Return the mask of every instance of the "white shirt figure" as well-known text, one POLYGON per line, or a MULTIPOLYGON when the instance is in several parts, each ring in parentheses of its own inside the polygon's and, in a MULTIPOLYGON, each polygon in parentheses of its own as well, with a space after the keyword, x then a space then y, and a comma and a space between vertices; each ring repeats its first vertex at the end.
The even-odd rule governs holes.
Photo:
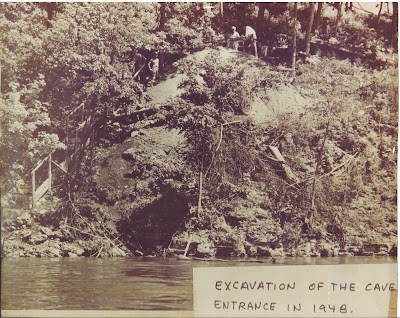
POLYGON ((232 29, 233 32, 230 38, 231 38, 231 48, 237 50, 238 50, 239 44, 239 40, 240 36, 238 32, 236 31, 236 27, 233 26, 232 29))
POLYGON ((253 40, 257 39, 256 33, 254 29, 252 27, 248 26, 246 26, 245 31, 245 37, 248 38, 255 39, 253 40))
POLYGON ((247 40, 247 41, 251 41, 252 49, 252 50, 254 53, 255 57, 258 57, 257 48, 256 42, 257 38, 255 30, 251 27, 250 26, 246 26, 245 32, 245 36, 247 40))
POLYGON ((148 63, 149 68, 152 73, 153 77, 153 81, 158 75, 159 69, 159 60, 157 57, 153 59, 148 63))

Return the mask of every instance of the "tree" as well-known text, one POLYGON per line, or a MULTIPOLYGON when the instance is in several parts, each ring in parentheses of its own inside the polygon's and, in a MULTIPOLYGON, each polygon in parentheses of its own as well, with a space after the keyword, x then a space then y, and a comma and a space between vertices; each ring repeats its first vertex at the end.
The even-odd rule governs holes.
POLYGON ((338 32, 339 25, 341 21, 342 15, 342 3, 340 2, 336 3, 335 4, 337 11, 337 15, 335 23, 334 33, 336 36, 337 30, 338 32))
POLYGON ((377 40, 379 40, 380 36, 380 26, 381 14, 383 6, 383 2, 381 2, 380 5, 378 14, 377 19, 376 25, 377 35, 377 40))
POLYGON ((297 2, 294 3, 293 23, 293 46, 292 51, 293 49, 292 56, 292 77, 293 81, 295 80, 296 72, 296 67, 297 41, 297 2))
MULTIPOLYGON (((307 218, 309 228, 312 229, 315 218, 321 211, 327 196, 329 196, 329 182, 324 184, 321 180, 321 174, 329 172, 334 168, 327 169, 323 167, 324 158, 328 143, 332 144, 332 142, 341 145, 343 150, 353 155, 357 152, 362 153, 365 149, 365 145, 360 145, 358 148, 350 146, 359 141, 349 142, 349 137, 345 129, 342 136, 338 134, 343 124, 350 127, 356 122, 360 120, 355 114, 366 105, 362 103, 358 92, 369 77, 362 68, 354 68, 350 62, 324 58, 318 63, 314 65, 302 66, 296 83, 302 90, 305 93, 314 100, 314 107, 308 111, 310 115, 315 121, 315 126, 309 127, 311 136, 318 136, 313 146, 315 157, 315 167, 313 175, 311 179, 311 185, 309 195, 310 208, 308 209, 307 218)), ((335 195, 342 198, 344 189, 339 186, 341 192, 335 195)), ((364 119, 368 122, 368 117, 364 119)))
POLYGON ((259 4, 258 2, 258 8, 257 25, 257 30, 259 34, 263 26, 264 20, 265 11, 267 8, 267 6, 268 4, 264 2, 260 2, 259 4))
POLYGON ((163 2, 161 2, 160 5, 159 23, 159 29, 160 31, 164 31, 165 27, 166 13, 166 8, 168 4, 169 3, 163 2))
POLYGON ((398 2, 394 1, 396 2, 393 2, 393 6, 392 23, 392 38, 391 40, 394 47, 397 52, 398 44, 397 46, 398 34, 398 2))
POLYGON ((318 6, 314 22, 313 28, 313 32, 315 32, 319 27, 320 26, 321 18, 323 10, 323 2, 318 2, 318 6))
POLYGON ((62 3, 50 2, 44 3, 46 2, 41 2, 36 4, 42 9, 46 11, 47 15, 47 19, 45 20, 45 24, 47 28, 50 28, 51 26, 52 21, 56 12, 60 12, 63 10, 64 4, 62 3))
POLYGON ((23 181, 26 176, 30 177, 30 171, 36 163, 44 155, 62 146, 57 135, 53 133, 49 113, 50 105, 43 100, 41 95, 45 84, 45 53, 43 35, 47 32, 42 22, 45 17, 44 12, 34 4, 26 3, 6 3, 0 5, 2 15, 0 15, 0 27, 3 31, 0 35, 0 42, 3 44, 0 49, 0 59, 2 63, 2 72, 0 110, 0 181, 3 193, 11 189, 16 189, 23 181))
POLYGON ((250 97, 261 79, 261 74, 256 74, 248 71, 244 65, 236 65, 232 57, 223 57, 218 51, 214 50, 205 58, 200 60, 195 57, 188 57, 179 63, 178 68, 188 75, 188 79, 183 81, 180 86, 184 90, 181 101, 173 101, 173 111, 168 120, 171 127, 178 128, 184 132, 190 146, 188 158, 193 164, 198 186, 197 205, 197 213, 199 217, 203 209, 202 200, 204 193, 217 188, 223 181, 226 174, 235 174, 235 178, 240 178, 241 174, 236 171, 233 166, 234 158, 227 159, 227 157, 236 156, 236 164, 242 165, 247 163, 238 163, 239 153, 243 148, 240 141, 241 137, 230 132, 230 147, 224 145, 224 136, 225 132, 224 127, 234 125, 230 119, 236 114, 244 114, 244 110, 249 106, 250 97), (223 164, 223 162, 230 160, 230 164, 223 164), (232 150, 235 146, 241 150, 232 150))
POLYGON ((314 18, 314 12, 315 10, 314 3, 311 2, 309 5, 310 7, 309 19, 307 28, 306 32, 305 41, 305 54, 308 55, 309 55, 310 51, 310 46, 312 29, 314 18))

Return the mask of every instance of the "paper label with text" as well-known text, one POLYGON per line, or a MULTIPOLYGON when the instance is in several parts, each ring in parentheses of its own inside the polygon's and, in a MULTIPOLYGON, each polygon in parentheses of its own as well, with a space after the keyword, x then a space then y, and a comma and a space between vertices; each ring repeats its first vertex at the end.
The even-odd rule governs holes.
POLYGON ((270 266, 194 268, 194 312, 196 317, 388 317, 391 291, 397 290, 397 264, 373 264, 371 265, 318 265, 296 266, 270 266))

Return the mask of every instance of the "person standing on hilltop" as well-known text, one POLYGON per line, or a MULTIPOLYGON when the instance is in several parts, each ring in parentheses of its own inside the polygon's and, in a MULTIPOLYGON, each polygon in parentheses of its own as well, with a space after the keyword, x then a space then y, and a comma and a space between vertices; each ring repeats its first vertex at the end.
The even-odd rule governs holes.
POLYGON ((233 32, 230 37, 231 43, 231 48, 235 50, 238 50, 239 46, 239 42, 240 36, 238 32, 236 31, 236 27, 234 26, 232 26, 232 32, 233 32))
POLYGON ((250 44, 253 47, 255 56, 258 57, 257 50, 257 46, 256 44, 257 40, 257 36, 255 31, 252 27, 248 26, 246 26, 245 30, 246 46, 250 44))

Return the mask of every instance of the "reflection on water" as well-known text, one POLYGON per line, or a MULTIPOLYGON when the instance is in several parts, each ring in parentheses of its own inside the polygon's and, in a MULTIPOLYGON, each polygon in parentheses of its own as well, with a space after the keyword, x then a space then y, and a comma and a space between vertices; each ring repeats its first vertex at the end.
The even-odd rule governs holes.
POLYGON ((386 257, 338 257, 336 258, 278 258, 276 264, 245 263, 232 260, 224 262, 178 261, 174 259, 148 258, 110 258, 104 259, 82 258, 73 259, 69 258, 40 258, 36 259, 24 258, 17 259, 7 258, 2 260, 1 279, 1 307, 8 310, 41 309, 76 310, 80 309, 93 310, 193 310, 192 277, 192 267, 229 266, 259 266, 294 265, 355 264, 395 263, 397 259, 386 257))

